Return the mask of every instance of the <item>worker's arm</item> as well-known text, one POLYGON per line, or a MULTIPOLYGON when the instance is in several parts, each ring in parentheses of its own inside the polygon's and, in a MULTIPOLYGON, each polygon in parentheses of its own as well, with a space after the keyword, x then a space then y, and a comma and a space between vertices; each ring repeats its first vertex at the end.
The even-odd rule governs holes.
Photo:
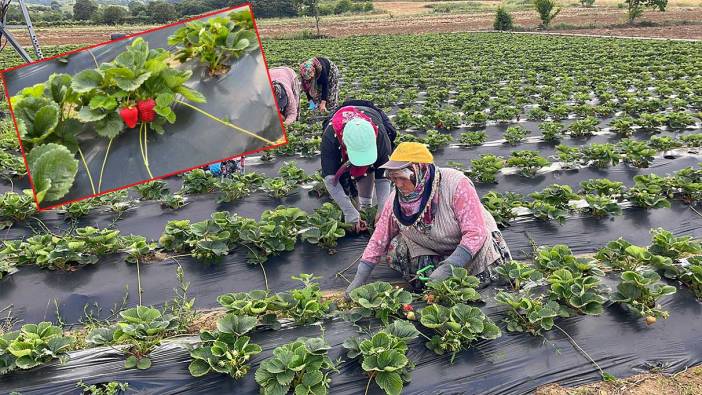
POLYGON ((463 179, 458 185, 454 194, 452 202, 452 207, 456 218, 459 224, 462 234, 461 240, 455 251, 443 261, 441 265, 432 273, 431 278, 435 280, 440 280, 449 277, 452 271, 451 266, 464 267, 470 263, 483 246, 488 236, 488 232, 482 214, 482 205, 475 189, 468 179, 463 179))
POLYGON ((298 112, 298 109, 290 105, 288 105, 285 111, 285 118, 284 123, 286 126, 290 125, 296 121, 298 112))
POLYGON ((379 262, 381 257, 387 254, 388 247, 391 241, 399 232, 399 228, 396 223, 392 220, 392 204, 386 204, 377 223, 373 234, 361 258, 353 281, 348 287, 346 291, 347 295, 354 289, 366 283, 372 271, 379 262))

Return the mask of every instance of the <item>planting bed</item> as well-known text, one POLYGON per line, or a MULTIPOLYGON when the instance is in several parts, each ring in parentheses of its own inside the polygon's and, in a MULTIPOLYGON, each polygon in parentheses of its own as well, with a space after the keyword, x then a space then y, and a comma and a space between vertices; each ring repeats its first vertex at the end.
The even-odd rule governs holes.
MULTIPOLYGON (((374 100, 388 111, 400 131, 398 139, 422 141, 432 146, 437 164, 462 169, 472 178, 483 201, 499 221, 516 260, 501 273, 502 280, 480 291, 479 303, 470 278, 456 276, 453 283, 433 286, 434 307, 424 310, 425 299, 393 290, 395 308, 383 310, 374 291, 387 285, 377 283, 352 296, 353 302, 326 303, 319 293, 343 290, 369 235, 348 236, 338 212, 319 191, 319 120, 307 112, 288 131, 291 144, 260 156, 247 158, 247 176, 221 181, 201 171, 50 212, 31 215, 21 197, 8 191, 0 201, 5 226, 0 273, 0 308, 22 322, 8 321, 9 327, 46 320, 74 329, 81 345, 128 344, 127 350, 106 347, 72 352, 66 365, 51 357, 27 372, 17 369, 0 377, 0 387, 25 393, 73 393, 78 379, 88 383, 125 382, 138 391, 165 393, 219 392, 256 393, 278 375, 270 363, 273 350, 302 336, 324 336, 329 346, 291 344, 313 359, 328 353, 330 361, 304 368, 310 375, 293 383, 329 393, 424 393, 526 393, 548 383, 575 385, 654 370, 673 373, 702 362, 697 330, 702 324, 702 245, 700 146, 702 142, 702 44, 484 34, 457 34, 300 41, 265 42, 269 64, 295 66, 300 59, 322 53, 335 61, 343 72, 342 96, 374 100), (135 335, 104 335, 111 322, 122 320, 115 312, 137 305, 165 306, 159 334, 145 340, 135 335), (382 329, 381 321, 396 322, 373 339, 389 338, 398 354, 390 362, 402 375, 377 374, 368 348, 357 351, 351 338, 382 329), (250 370, 243 361, 232 362, 232 372, 202 356, 215 350, 214 339, 230 338, 229 350, 250 337, 250 370), (225 308, 229 313, 214 332, 195 337, 198 328, 171 327, 189 321, 187 305, 200 309, 225 308), (271 331, 271 316, 237 304, 242 295, 221 295, 267 289, 265 310, 283 321, 283 329, 271 331), (415 307, 421 336, 404 327, 400 305, 410 300, 415 307), (97 332, 83 339, 78 322, 97 332), (123 369, 128 356, 139 367, 148 369, 123 369), (88 226, 119 231, 99 234, 88 226), (301 273, 314 273, 318 279, 296 278, 301 273), (642 306, 635 290, 650 297, 642 306), (455 323, 467 328, 459 334, 451 329, 455 323), (453 345, 442 356, 439 344, 453 345), (56 237, 40 239, 48 231, 56 237), (426 342, 434 335, 443 341, 426 342)), ((400 276, 384 266, 374 270, 372 280, 400 282, 400 276)))

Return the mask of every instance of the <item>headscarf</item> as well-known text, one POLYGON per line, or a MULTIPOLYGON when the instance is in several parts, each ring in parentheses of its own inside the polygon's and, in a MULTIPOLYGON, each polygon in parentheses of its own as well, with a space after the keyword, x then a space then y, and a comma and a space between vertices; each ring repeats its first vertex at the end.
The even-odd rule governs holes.
POLYGON ((322 71, 322 63, 315 57, 310 59, 309 59, 300 65, 300 75, 301 77, 303 90, 309 94, 313 99, 315 101, 319 101, 319 97, 321 96, 321 91, 318 85, 317 78, 322 71))
POLYGON ((346 124, 353 119, 360 118, 369 122, 374 127, 376 138, 378 134, 378 128, 371 118, 354 106, 346 106, 338 109, 332 117, 331 124, 341 148, 342 161, 342 165, 336 173, 334 183, 336 184, 341 177, 348 171, 352 177, 361 177, 366 174, 370 166, 354 166, 350 163, 343 139, 343 132, 346 124))
POLYGON ((412 163, 410 167, 400 170, 393 170, 394 174, 410 179, 415 185, 415 189, 407 194, 396 188, 396 193, 393 208, 395 216, 402 226, 411 226, 416 223, 421 226, 429 226, 432 224, 435 212, 438 205, 438 183, 441 177, 436 174, 436 168, 434 164, 428 163, 412 163))
POLYGON ((288 98, 285 89, 281 83, 274 81, 273 86, 276 99, 281 113, 285 113, 285 110, 288 104, 288 98))

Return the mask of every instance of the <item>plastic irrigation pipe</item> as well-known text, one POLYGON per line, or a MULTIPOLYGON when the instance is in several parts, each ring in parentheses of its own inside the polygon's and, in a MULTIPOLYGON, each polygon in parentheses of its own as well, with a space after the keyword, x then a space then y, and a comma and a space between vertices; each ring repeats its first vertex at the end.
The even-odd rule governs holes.
POLYGON ((271 145, 275 145, 276 143, 262 137, 252 132, 242 128, 215 116, 188 103, 184 101, 180 100, 176 100, 176 102, 184 105, 189 108, 201 113, 209 118, 241 132, 255 138, 267 143, 271 145))

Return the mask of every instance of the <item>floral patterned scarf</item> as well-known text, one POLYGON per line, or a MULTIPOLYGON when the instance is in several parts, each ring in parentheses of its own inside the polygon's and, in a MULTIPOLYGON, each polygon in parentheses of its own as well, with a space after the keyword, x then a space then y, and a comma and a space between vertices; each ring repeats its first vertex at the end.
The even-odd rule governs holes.
POLYGON ((300 72, 303 90, 309 94, 313 99, 314 101, 318 101, 321 96, 321 91, 316 80, 322 71, 322 63, 315 57, 306 61, 300 65, 300 72))
POLYGON ((436 169, 435 165, 426 163, 412 163, 409 169, 414 176, 415 189, 408 194, 403 194, 397 187, 393 210, 396 217, 401 224, 407 226, 414 225, 421 217, 421 222, 425 225, 431 225, 438 202, 438 186, 439 177, 436 173, 436 169))

